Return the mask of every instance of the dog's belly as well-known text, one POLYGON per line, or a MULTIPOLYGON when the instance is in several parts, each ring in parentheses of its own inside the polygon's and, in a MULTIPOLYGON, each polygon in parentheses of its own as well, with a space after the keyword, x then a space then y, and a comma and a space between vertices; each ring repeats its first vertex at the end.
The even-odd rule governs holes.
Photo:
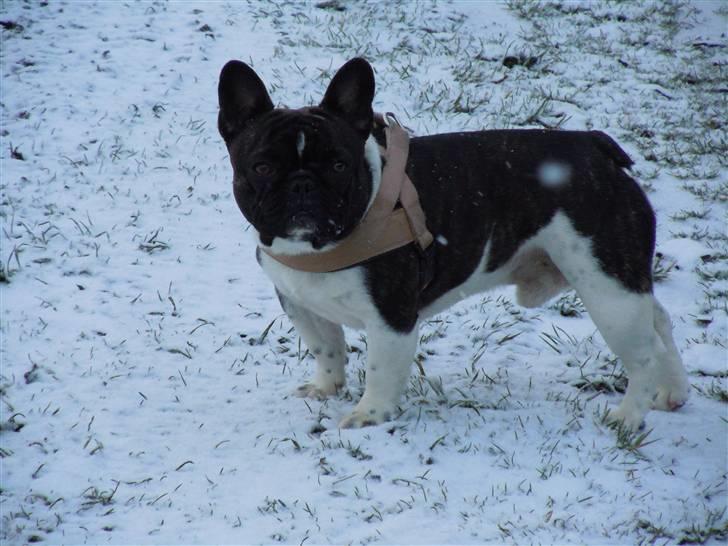
POLYGON ((366 291, 363 273, 360 267, 329 273, 310 273, 293 270, 279 263, 264 253, 261 253, 261 266, 279 291, 288 299, 333 323, 345 325, 352 328, 361 329, 373 320, 381 321, 374 305, 366 291))
POLYGON ((488 273, 486 265, 489 261, 490 249, 490 241, 486 246, 483 256, 475 269, 465 282, 453 288, 420 310, 420 318, 425 318, 441 312, 468 296, 487 291, 498 286, 513 285, 517 286, 517 302, 524 307, 538 307, 567 288, 569 283, 551 259, 548 251, 554 240, 574 244, 578 242, 563 225, 570 225, 570 221, 561 215, 557 215, 556 219, 545 226, 533 237, 524 241, 511 259, 503 266, 488 273))
POLYGON ((486 266, 488 259, 488 249, 487 247, 478 265, 466 281, 445 293, 425 307, 420 310, 420 319, 424 319, 441 312, 467 297, 477 293, 483 292, 504 284, 508 283, 508 274, 505 268, 500 269, 493 272, 485 272, 486 266))

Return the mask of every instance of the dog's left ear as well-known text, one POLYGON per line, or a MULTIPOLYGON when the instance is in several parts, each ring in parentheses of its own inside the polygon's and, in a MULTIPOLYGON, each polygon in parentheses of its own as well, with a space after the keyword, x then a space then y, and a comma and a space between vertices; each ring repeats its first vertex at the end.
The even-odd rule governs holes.
POLYGON ((373 118, 372 102, 374 97, 375 87, 374 73, 369 63, 364 58, 354 58, 343 65, 335 75, 328 87, 320 106, 343 118, 348 122, 365 138, 370 134, 373 118))
POLYGON ((263 82, 251 67, 241 61, 233 60, 227 63, 221 71, 218 88, 219 105, 218 128, 227 145, 240 132, 248 121, 261 114, 272 110, 274 106, 263 82))

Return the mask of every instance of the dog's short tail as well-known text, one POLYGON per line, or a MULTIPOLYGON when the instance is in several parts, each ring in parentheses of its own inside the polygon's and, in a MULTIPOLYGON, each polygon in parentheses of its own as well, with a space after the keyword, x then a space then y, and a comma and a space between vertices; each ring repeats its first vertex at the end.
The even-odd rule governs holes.
POLYGON ((627 153, 621 148, 617 142, 604 132, 598 131, 589 131, 597 147, 601 151, 616 163, 620 168, 630 169, 634 163, 627 153))

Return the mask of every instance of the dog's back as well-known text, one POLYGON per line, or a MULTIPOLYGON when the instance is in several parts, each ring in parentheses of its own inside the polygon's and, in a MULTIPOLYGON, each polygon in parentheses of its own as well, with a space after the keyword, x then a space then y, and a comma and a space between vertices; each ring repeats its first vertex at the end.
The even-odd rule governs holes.
MULTIPOLYGON (((506 264, 523 243, 548 224, 559 210, 565 214, 579 233, 591 239, 594 253, 606 273, 618 279, 627 288, 636 292, 648 292, 652 289, 651 264, 655 241, 655 223, 653 211, 638 183, 625 171, 633 162, 612 138, 599 131, 492 130, 476 132, 440 134, 412 139, 408 171, 419 191, 430 229, 447 241, 458 241, 458 245, 444 245, 438 249, 439 260, 453 264, 468 260, 467 270, 478 265, 469 249, 489 247, 487 270, 494 271, 506 264), (460 218, 458 222, 449 221, 454 217, 460 218)), ((431 286, 432 297, 446 286, 431 286)), ((457 284, 458 278, 439 280, 457 284)))

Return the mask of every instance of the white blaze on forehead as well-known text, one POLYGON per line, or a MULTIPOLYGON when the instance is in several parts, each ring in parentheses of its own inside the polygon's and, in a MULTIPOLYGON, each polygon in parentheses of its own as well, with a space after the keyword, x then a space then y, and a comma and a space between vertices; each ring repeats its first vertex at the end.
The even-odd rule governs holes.
POLYGON ((563 162, 551 161, 546 161, 540 165, 537 175, 541 184, 548 187, 556 187, 569 183, 571 176, 571 166, 563 162))
POLYGON ((305 135, 303 131, 299 131, 297 139, 296 146, 299 158, 302 158, 303 151, 305 146, 305 135))

